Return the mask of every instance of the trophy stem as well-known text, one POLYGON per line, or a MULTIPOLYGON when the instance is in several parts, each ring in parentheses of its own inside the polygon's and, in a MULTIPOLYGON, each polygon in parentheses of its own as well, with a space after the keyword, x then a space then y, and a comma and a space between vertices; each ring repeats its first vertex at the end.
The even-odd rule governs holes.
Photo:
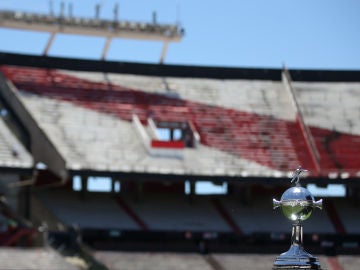
POLYGON ((299 220, 297 223, 293 224, 292 230, 291 245, 295 245, 301 247, 303 247, 303 227, 299 220))

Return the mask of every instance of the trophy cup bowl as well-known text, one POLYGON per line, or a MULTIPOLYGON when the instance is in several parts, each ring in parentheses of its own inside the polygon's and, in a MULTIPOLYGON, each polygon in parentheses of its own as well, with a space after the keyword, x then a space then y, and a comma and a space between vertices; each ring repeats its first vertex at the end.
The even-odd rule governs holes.
POLYGON ((318 259, 305 251, 303 247, 303 228, 301 222, 307 220, 311 215, 315 207, 322 209, 322 200, 315 201, 313 196, 307 189, 300 186, 299 179, 300 173, 303 171, 300 166, 294 173, 293 181, 297 180, 295 183, 296 185, 288 189, 283 193, 280 201, 273 199, 273 207, 276 208, 281 207, 284 216, 293 222, 291 245, 289 250, 276 258, 273 269, 321 269, 318 259))
POLYGON ((273 199, 274 208, 281 207, 284 216, 293 221, 303 221, 308 219, 311 215, 314 207, 318 207, 318 208, 322 209, 322 200, 316 201, 310 192, 306 189, 300 186, 296 186, 288 189, 284 192, 282 196, 280 201, 273 199))

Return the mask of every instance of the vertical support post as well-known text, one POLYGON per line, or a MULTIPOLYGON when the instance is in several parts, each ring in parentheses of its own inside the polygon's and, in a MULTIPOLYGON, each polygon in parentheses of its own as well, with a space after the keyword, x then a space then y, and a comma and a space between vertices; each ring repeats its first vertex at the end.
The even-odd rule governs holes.
POLYGON ((81 198, 84 198, 86 193, 87 193, 87 192, 88 176, 84 176, 83 175, 79 176, 81 177, 81 198))
POLYGON ((189 180, 190 188, 190 192, 188 196, 189 202, 191 204, 193 202, 195 194, 195 181, 191 180, 189 180))
POLYGON ((115 191, 115 185, 116 179, 115 181, 114 177, 111 177, 111 193, 113 193, 114 195, 115 191))
POLYGON ((161 64, 165 63, 164 62, 167 51, 168 45, 169 42, 167 41, 165 41, 163 45, 163 48, 161 53, 160 62, 159 60, 160 64, 161 64))
POLYGON ((25 202, 24 217, 29 220, 31 219, 31 188, 32 190, 31 186, 27 186, 26 185, 24 194, 25 196, 25 202))
POLYGON ((49 50, 52 44, 56 34, 55 32, 52 32, 45 48, 43 52, 43 55, 46 56, 47 56, 49 50))
POLYGON ((112 41, 111 37, 107 37, 104 47, 102 54, 101 60, 105 60, 107 53, 111 43, 111 39, 112 41))

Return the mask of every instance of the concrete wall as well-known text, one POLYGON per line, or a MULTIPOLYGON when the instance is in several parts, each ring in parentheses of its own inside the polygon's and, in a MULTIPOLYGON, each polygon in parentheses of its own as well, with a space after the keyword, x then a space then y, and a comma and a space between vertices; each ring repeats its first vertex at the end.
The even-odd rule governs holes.
POLYGON ((45 163, 50 170, 62 179, 67 179, 67 175, 66 164, 64 158, 60 154, 53 144, 49 139, 44 132, 39 126, 31 114, 22 102, 18 94, 14 85, 4 77, 4 75, 0 73, 0 94, 9 105, 14 112, 28 131, 30 135, 31 150, 34 160, 35 164, 39 162, 45 163))

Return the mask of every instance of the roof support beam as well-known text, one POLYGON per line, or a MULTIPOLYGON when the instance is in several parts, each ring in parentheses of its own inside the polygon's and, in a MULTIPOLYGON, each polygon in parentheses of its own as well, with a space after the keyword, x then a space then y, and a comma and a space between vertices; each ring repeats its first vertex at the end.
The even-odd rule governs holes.
POLYGON ((110 46, 112 39, 110 36, 108 37, 107 37, 104 47, 102 54, 101 60, 105 60, 105 59, 107 55, 108 50, 110 46))
POLYGON ((160 59, 159 63, 162 64, 164 63, 165 57, 167 52, 168 44, 170 42, 166 41, 165 41, 163 45, 163 49, 162 50, 160 59))
POLYGON ((55 37, 56 33, 54 32, 52 32, 45 48, 43 52, 43 55, 46 56, 47 56, 48 53, 55 37))

